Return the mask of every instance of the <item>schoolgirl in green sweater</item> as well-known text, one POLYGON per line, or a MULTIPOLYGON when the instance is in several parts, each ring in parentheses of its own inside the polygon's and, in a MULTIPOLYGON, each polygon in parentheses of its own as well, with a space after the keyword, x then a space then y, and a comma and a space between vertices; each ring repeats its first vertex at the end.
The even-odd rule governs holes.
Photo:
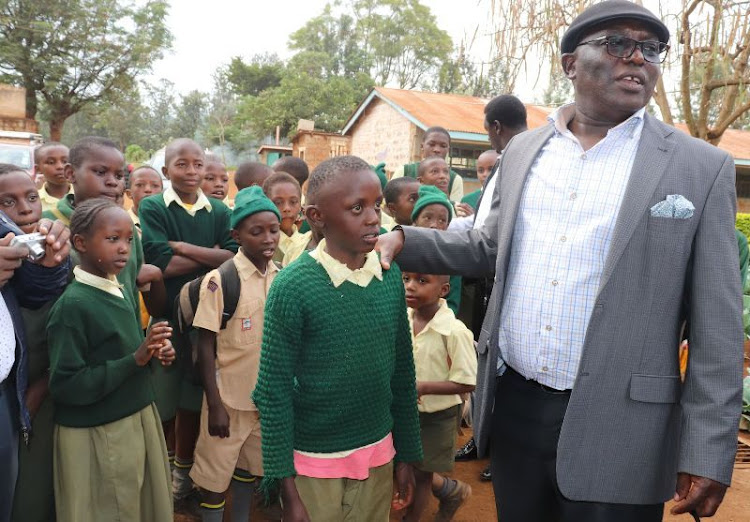
POLYGON ((54 457, 54 487, 58 521, 133 520, 172 520, 172 509, 168 463, 163 434, 156 409, 148 364, 154 356, 167 366, 174 360, 175 353, 169 341, 171 330, 166 322, 154 324, 144 340, 137 314, 138 302, 117 280, 116 276, 128 263, 134 231, 128 213, 109 200, 94 199, 77 206, 71 220, 72 243, 80 258, 80 265, 74 269, 75 278, 52 308, 47 326, 50 361, 49 390, 55 404, 54 457))
POLYGON ((343 520, 366 515, 368 520, 387 520, 391 508, 394 462, 398 493, 395 502, 399 508, 410 504, 413 488, 413 463, 421 459, 414 363, 401 274, 396 266, 383 272, 373 248, 378 238, 382 193, 379 181, 366 162, 353 156, 341 156, 322 162, 309 178, 307 218, 313 228, 322 231, 325 237, 312 252, 303 254, 275 278, 267 298, 259 375, 253 399, 260 412, 264 474, 263 489, 280 483, 284 520, 343 520))

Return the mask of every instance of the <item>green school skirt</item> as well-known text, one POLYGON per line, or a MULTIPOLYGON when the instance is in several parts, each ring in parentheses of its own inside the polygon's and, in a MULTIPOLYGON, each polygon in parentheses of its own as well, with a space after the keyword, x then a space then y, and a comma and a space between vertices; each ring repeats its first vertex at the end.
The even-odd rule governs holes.
POLYGON ((88 428, 74 428, 56 425, 54 431, 54 487, 58 522, 96 522, 105 520, 150 521, 171 521, 173 516, 170 472, 163 432, 156 407, 153 403, 132 415, 105 425, 88 428))

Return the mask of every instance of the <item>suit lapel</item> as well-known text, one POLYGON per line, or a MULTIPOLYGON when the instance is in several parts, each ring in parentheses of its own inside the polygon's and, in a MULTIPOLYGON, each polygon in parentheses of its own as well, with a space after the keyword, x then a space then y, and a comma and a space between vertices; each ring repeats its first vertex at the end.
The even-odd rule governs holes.
POLYGON ((603 271, 599 287, 599 293, 604 288, 612 274, 619 259, 624 251, 644 213, 648 204, 666 169, 668 163, 674 151, 674 144, 665 138, 675 130, 659 123, 646 113, 644 119, 644 126, 630 176, 616 222, 612 240, 603 271))
MULTIPOLYGON (((501 190, 501 206, 498 243, 499 249, 505 249, 504 256, 498 256, 498 262, 502 262, 497 268, 502 270, 496 272, 504 277, 507 264, 507 259, 511 249, 510 245, 522 194, 528 174, 541 149, 554 132, 554 126, 550 124, 538 130, 530 132, 525 140, 516 142, 517 154, 507 156, 503 164, 503 172, 499 173, 500 177, 496 182, 496 190, 501 190)), ((509 147, 508 153, 512 152, 509 147)))

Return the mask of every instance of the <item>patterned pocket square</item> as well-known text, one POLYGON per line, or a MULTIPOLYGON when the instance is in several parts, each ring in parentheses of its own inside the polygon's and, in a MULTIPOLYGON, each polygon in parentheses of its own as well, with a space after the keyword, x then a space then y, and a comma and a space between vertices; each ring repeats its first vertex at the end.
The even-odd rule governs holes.
POLYGON ((692 217, 695 209, 694 205, 691 202, 681 195, 668 195, 665 200, 662 201, 651 207, 650 212, 652 217, 683 219, 688 219, 692 217))

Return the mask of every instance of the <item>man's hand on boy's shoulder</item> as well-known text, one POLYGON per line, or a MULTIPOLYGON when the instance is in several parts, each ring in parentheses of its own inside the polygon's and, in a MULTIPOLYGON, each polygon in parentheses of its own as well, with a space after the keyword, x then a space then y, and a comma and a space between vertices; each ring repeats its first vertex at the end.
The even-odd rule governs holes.
POLYGON ((38 232, 46 235, 45 255, 39 262, 40 266, 51 267, 59 266, 63 261, 69 257, 70 249, 70 231, 68 227, 58 220, 53 221, 47 218, 43 218, 39 221, 38 232))
POLYGON ((15 236, 12 232, 0 239, 0 287, 4 286, 13 276, 15 271, 21 264, 23 260, 28 254, 26 248, 16 246, 11 248, 10 243, 15 236))
POLYGON ((382 268, 386 270, 390 269, 391 262, 399 254, 403 247, 404 243, 404 234, 399 225, 392 231, 379 236, 375 248, 376 251, 380 253, 380 260, 382 268))

